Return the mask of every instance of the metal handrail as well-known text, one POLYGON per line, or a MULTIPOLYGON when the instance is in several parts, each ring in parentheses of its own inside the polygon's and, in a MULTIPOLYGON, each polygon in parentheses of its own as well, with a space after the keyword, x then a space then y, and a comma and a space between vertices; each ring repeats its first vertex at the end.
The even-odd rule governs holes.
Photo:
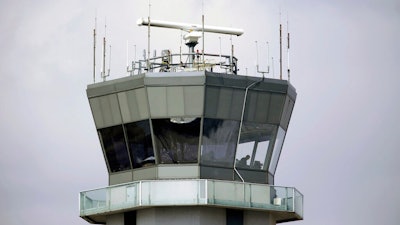
POLYGON ((225 73, 230 74, 237 74, 237 58, 229 55, 222 55, 218 54, 204 53, 204 56, 210 58, 207 58, 203 61, 201 58, 202 54, 198 53, 183 53, 181 54, 171 54, 163 56, 158 56, 147 59, 140 60, 131 62, 131 68, 128 67, 127 70, 131 75, 140 74, 145 71, 151 72, 155 72, 155 70, 159 69, 159 72, 174 72, 179 70, 183 71, 186 69, 191 69, 204 70, 208 69, 212 72, 214 68, 225 70, 225 73), (182 58, 182 56, 187 57, 185 62, 178 60, 178 63, 174 63, 173 59, 177 57, 182 58), (214 63, 206 62, 212 58, 219 58, 218 62, 214 63), (188 57, 193 57, 192 63, 188 62, 188 57), (149 62, 149 69, 147 69, 147 62, 149 62), (162 61, 167 58, 171 59, 169 60, 162 61), (220 60, 223 58, 225 60, 220 60))

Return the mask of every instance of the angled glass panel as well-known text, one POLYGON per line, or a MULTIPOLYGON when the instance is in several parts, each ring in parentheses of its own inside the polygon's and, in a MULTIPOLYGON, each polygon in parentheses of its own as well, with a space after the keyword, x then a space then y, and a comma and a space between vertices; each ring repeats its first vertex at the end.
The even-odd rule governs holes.
POLYGON ((193 163, 197 162, 199 141, 200 131, 200 118, 170 118, 166 119, 152 119, 153 130, 155 138, 156 150, 157 150, 160 163, 193 163))
POLYGON ((241 134, 239 144, 237 148, 236 155, 236 167, 239 168, 245 169, 266 170, 267 168, 266 164, 268 152, 271 151, 271 144, 275 136, 277 126, 272 125, 268 124, 264 124, 249 122, 243 122, 242 127, 241 134))
POLYGON ((109 166, 110 172, 116 172, 131 169, 130 161, 129 158, 123 130, 122 125, 105 128, 99 130, 102 141, 103 147, 109 166))
POLYGON ((272 154, 271 161, 268 169, 270 173, 274 175, 276 171, 277 163, 278 163, 281 151, 285 136, 286 133, 280 126, 278 130, 277 136, 272 154))
POLYGON ((125 126, 128 140, 129 152, 132 160, 132 164, 133 168, 139 168, 141 167, 155 164, 154 152, 151 137, 150 126, 148 120, 144 120, 124 125, 125 126))
POLYGON ((239 126, 239 121, 227 120, 204 118, 202 147, 201 158, 201 163, 204 165, 212 165, 222 167, 233 167, 234 158, 234 154, 237 142, 239 126))

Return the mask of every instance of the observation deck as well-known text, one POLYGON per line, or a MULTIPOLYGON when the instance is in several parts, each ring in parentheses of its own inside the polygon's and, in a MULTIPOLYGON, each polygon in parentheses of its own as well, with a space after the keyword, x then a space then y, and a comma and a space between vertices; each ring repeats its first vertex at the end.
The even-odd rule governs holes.
POLYGON ((213 179, 261 183, 273 185, 276 169, 296 97, 295 90, 288 81, 199 71, 185 72, 147 73, 94 84, 88 86, 87 93, 109 173, 109 185, 141 180, 166 179, 213 179))
POLYGON ((270 212, 275 218, 277 223, 303 219, 303 195, 294 188, 273 186, 252 183, 234 182, 204 179, 188 179, 186 180, 163 180, 139 181, 116 185, 114 185, 104 188, 81 192, 80 195, 80 216, 91 223, 105 223, 107 215, 151 207, 191 206, 210 207, 218 207, 264 211, 270 212))

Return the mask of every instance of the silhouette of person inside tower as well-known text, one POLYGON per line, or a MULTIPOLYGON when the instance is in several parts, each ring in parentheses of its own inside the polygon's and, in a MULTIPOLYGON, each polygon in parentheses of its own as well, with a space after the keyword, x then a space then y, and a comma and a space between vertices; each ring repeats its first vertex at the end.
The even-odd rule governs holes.
POLYGON ((251 159, 250 158, 249 154, 248 156, 247 154, 246 156, 240 159, 237 164, 239 167, 248 167, 247 160, 251 159))

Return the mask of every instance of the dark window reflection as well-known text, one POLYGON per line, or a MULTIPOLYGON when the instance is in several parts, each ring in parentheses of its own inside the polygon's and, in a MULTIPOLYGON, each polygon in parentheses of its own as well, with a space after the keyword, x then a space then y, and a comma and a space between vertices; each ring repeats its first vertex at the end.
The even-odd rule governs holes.
POLYGON ((155 164, 154 152, 151 137, 150 126, 148 120, 143 120, 145 121, 140 121, 132 123, 125 125, 128 141, 129 150, 132 161, 133 168, 137 168, 141 167, 155 164))
POLYGON ((127 149, 122 126, 115 126, 113 127, 104 128, 99 130, 103 144, 104 149, 111 172, 116 172, 129 169, 131 168, 127 149))
POLYGON ((205 165, 213 165, 225 167, 233 167, 235 149, 237 142, 239 126, 239 121, 226 120, 216 119, 211 119, 205 118, 204 121, 203 131, 202 150, 201 163, 205 165))
POLYGON ((161 163, 192 163, 197 162, 199 140, 200 130, 200 118, 173 118, 169 119, 152 119, 153 130, 155 138, 156 147, 159 157, 161 163))

